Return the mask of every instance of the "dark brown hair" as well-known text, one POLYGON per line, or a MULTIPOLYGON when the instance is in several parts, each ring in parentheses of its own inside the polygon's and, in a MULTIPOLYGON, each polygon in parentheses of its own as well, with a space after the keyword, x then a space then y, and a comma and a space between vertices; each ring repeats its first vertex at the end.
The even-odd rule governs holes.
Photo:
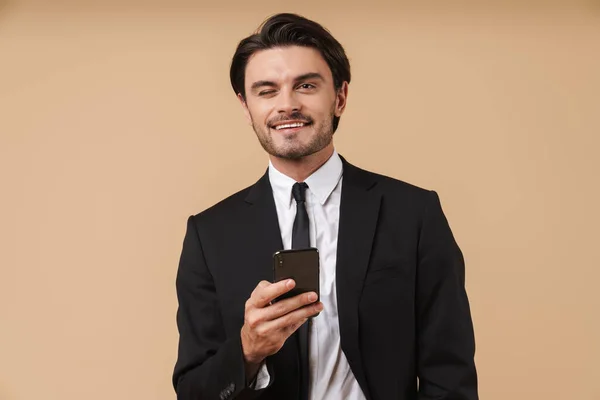
MULTIPOLYGON (((320 24, 298 15, 287 13, 280 13, 269 18, 261 24, 255 33, 240 41, 232 60, 230 71, 231 86, 236 94, 241 94, 242 98, 246 99, 245 86, 245 70, 250 57, 257 51, 278 47, 293 46, 311 47, 319 51, 331 70, 335 89, 339 91, 344 81, 350 83, 351 76, 349 61, 341 44, 320 24)), ((336 131, 339 121, 339 117, 334 117, 332 130, 336 131)))

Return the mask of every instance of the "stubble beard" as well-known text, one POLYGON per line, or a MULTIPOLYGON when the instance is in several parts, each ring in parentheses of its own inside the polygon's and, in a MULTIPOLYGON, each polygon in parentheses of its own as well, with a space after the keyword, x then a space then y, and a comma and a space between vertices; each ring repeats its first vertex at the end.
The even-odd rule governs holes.
POLYGON ((307 144, 299 143, 298 133, 285 138, 283 144, 277 145, 274 143, 273 136, 277 134, 274 130, 262 125, 256 124, 252 119, 252 126, 262 147, 268 154, 282 159, 293 160, 298 160, 318 152, 326 147, 332 142, 333 136, 333 122, 334 114, 332 109, 329 118, 325 120, 319 125, 313 124, 303 129, 314 129, 316 132, 307 144))

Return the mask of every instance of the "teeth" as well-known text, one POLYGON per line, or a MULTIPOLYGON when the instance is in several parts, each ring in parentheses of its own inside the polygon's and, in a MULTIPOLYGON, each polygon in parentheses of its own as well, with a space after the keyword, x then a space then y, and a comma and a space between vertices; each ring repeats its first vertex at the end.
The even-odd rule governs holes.
POLYGON ((275 130, 276 129, 278 130, 290 128, 300 127, 304 126, 304 123, 292 123, 290 124, 284 124, 276 126, 275 130))

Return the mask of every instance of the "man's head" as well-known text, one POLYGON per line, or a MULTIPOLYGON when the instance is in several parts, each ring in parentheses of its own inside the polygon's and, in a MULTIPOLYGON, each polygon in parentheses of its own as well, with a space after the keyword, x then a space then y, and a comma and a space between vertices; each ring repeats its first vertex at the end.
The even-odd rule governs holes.
POLYGON ((331 145, 332 138, 345 107, 349 82, 351 77, 349 62, 341 45, 327 30, 317 23, 294 14, 278 14, 265 21, 254 34, 242 40, 239 44, 233 58, 230 71, 231 84, 264 149, 273 156, 286 159, 298 159, 315 153, 331 145))

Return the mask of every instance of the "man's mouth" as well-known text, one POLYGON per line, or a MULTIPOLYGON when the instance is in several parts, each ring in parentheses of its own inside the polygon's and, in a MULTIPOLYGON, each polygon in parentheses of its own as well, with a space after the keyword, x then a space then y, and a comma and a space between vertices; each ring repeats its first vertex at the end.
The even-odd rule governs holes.
POLYGON ((278 131, 287 130, 296 130, 303 127, 310 125, 310 122, 294 121, 292 122, 282 122, 272 125, 272 129, 274 129, 278 131))

